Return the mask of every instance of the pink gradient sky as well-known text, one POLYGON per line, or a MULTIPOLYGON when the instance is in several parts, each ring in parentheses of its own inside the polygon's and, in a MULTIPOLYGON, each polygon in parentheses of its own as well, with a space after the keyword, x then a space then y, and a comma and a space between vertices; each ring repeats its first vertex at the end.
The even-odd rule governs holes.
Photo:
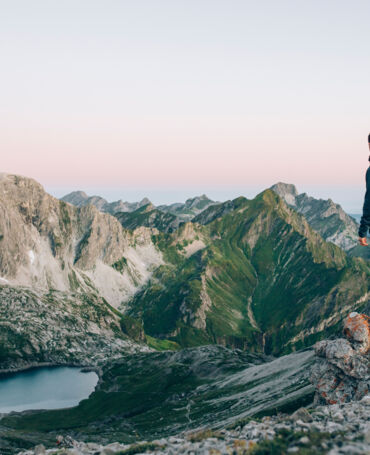
POLYGON ((370 5, 369 1, 319 0, 308 2, 262 0, 258 3, 246 0, 131 1, 105 0, 27 1, 15 0, 2 6, 0 18, 0 56, 2 64, 0 75, 0 171, 32 176, 54 192, 62 189, 129 187, 175 191, 180 188, 223 188, 226 196, 231 189, 252 186, 268 186, 278 181, 292 182, 302 187, 333 188, 333 198, 342 199, 338 187, 343 186, 342 200, 346 199, 347 188, 358 188, 348 206, 359 211, 368 153, 366 139, 370 129, 369 107, 370 93, 370 28, 368 24, 370 5))

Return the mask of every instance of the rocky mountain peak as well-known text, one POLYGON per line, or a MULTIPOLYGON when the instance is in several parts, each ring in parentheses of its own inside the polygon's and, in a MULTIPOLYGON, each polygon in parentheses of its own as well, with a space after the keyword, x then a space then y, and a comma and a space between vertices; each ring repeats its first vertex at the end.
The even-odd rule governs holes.
POLYGON ((189 198, 185 201, 185 205, 191 207, 195 205, 200 202, 206 201, 213 202, 204 194, 200 195, 193 198, 189 198))
POLYGON ((87 194, 83 191, 74 191, 61 198, 64 202, 72 203, 70 204, 74 205, 79 206, 89 198, 87 194))
POLYGON ((295 206, 296 204, 296 200, 295 200, 298 195, 299 194, 295 185, 281 182, 276 183, 269 188, 272 190, 280 196, 288 205, 295 206))
POLYGON ((31 178, 19 175, 4 173, 0 173, 0 184, 4 193, 5 194, 9 194, 9 190, 13 188, 15 192, 21 191, 26 188, 30 190, 39 191, 44 192, 44 188, 40 183, 35 180, 31 178))
POLYGON ((138 204, 139 207, 148 205, 150 204, 154 209, 154 205, 151 202, 147 197, 144 197, 138 204))

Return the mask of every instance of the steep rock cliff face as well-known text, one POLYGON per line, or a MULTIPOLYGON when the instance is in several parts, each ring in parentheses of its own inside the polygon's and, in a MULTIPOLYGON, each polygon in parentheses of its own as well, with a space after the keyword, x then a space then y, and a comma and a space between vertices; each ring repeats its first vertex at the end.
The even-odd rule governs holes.
POLYGON ((17 176, 2 174, 0 180, 0 282, 6 284, 21 285, 43 290, 54 289, 66 292, 73 291, 85 292, 93 288, 106 298, 110 304, 117 307, 123 304, 134 291, 147 280, 154 268, 162 262, 161 256, 151 241, 152 230, 143 228, 132 231, 124 230, 116 218, 100 212, 91 205, 79 208, 58 200, 47 194, 40 184, 31 179, 17 176), (116 267, 120 262, 123 267, 116 267))

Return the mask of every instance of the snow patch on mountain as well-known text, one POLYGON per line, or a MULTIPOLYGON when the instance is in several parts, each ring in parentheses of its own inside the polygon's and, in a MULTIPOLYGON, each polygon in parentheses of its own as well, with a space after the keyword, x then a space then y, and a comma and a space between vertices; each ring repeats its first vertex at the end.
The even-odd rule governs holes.
POLYGON ((28 253, 31 265, 34 263, 35 259, 35 255, 33 251, 34 250, 30 250, 28 253))

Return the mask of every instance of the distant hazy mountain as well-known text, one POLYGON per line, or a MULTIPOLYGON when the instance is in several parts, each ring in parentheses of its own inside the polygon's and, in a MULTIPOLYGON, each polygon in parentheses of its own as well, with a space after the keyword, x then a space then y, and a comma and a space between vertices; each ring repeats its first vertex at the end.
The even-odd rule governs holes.
POLYGON ((149 198, 144 198, 138 202, 131 203, 120 200, 109 203, 108 201, 103 198, 99 196, 88 196, 85 192, 81 191, 74 191, 64 196, 61 200, 67 202, 76 206, 81 207, 89 205, 93 205, 100 211, 112 214, 119 212, 130 212, 135 210, 150 203, 149 198))
POLYGON ((354 218, 357 223, 359 224, 362 216, 361 214, 348 214, 353 218, 354 218))
POLYGON ((213 201, 203 194, 203 195, 194 198, 190 198, 185 201, 185 203, 176 203, 169 205, 161 205, 157 207, 161 211, 170 213, 177 216, 182 221, 189 221, 211 205, 217 204, 218 203, 213 201))
POLYGON ((348 251, 355 247, 357 243, 358 231, 358 223, 342 209, 340 205, 335 203, 330 199, 326 200, 313 198, 304 193, 299 194, 294 185, 279 182, 270 188, 286 201, 286 203, 304 216, 313 229, 320 233, 325 240, 332 242, 344 249, 348 251))
POLYGON ((185 203, 175 203, 168 205, 162 205, 155 207, 147 197, 138 202, 129 203, 121 200, 110 203, 100 196, 88 196, 84 191, 75 191, 61 198, 62 201, 72 204, 78 207, 83 207, 89 205, 93 205, 99 210, 103 212, 109 213, 117 217, 123 226, 129 229, 134 229, 141 226, 156 228, 161 231, 166 232, 171 232, 179 227, 180 222, 189 221, 209 207, 217 203, 209 199, 205 194, 197 197, 188 199, 185 203))

